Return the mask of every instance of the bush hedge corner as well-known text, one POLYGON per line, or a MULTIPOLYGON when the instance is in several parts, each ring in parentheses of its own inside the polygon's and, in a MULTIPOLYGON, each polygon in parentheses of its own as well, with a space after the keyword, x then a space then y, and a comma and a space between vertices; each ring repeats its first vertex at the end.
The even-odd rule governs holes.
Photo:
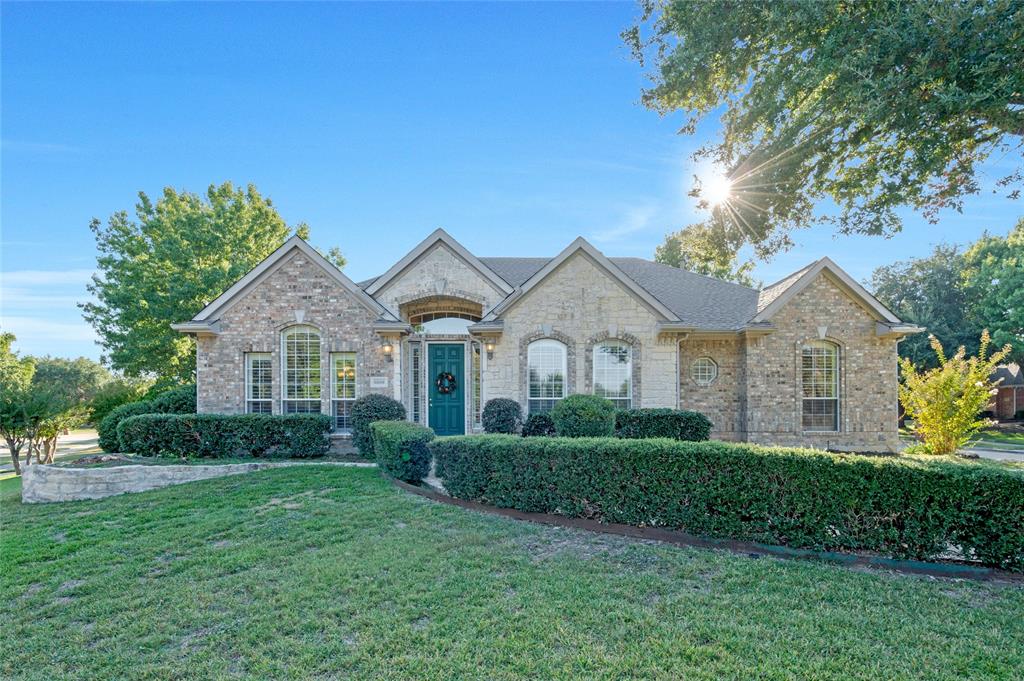
POLYGON ((326 414, 296 414, 280 415, 258 414, 225 415, 213 414, 142 414, 124 418, 117 427, 120 451, 134 453, 143 456, 161 456, 218 458, 244 456, 305 457, 322 456, 328 452, 331 420, 326 414))
POLYGON ((97 424, 98 444, 105 451, 109 453, 121 451, 118 433, 118 425, 124 419, 143 414, 194 414, 196 410, 196 385, 190 384, 169 390, 152 399, 124 404, 115 408, 97 424))
POLYGON ((574 394, 557 401, 550 414, 557 434, 562 437, 609 437, 615 434, 615 407, 610 400, 594 395, 574 394))
POLYGON ((703 441, 709 439, 713 424, 704 414, 694 411, 677 410, 668 408, 625 409, 616 413, 616 435, 621 438, 630 439, 666 438, 684 441, 703 441))
POLYGON ((903 559, 935 559, 954 549, 989 566, 1024 572, 1024 472, 971 463, 928 462, 900 457, 872 457, 718 442, 675 442, 666 439, 568 438, 530 438, 484 435, 441 438, 431 443, 438 475, 451 496, 519 510, 597 519, 604 522, 663 527, 700 535, 823 550, 868 551, 903 559))
POLYGON ((493 434, 511 434, 518 433, 522 425, 522 409, 519 403, 514 400, 506 398, 496 398, 487 401, 481 415, 482 424, 485 432, 493 434))
POLYGON ((406 417, 406 409, 402 403, 384 395, 376 394, 370 394, 359 398, 353 403, 351 411, 352 443, 364 458, 372 459, 374 455, 373 435, 371 429, 371 424, 378 421, 404 421, 406 417))
POLYGON ((427 444, 434 439, 435 435, 431 429, 420 425, 404 421, 379 421, 371 424, 375 458, 379 467, 390 476, 409 483, 419 483, 429 474, 432 456, 427 444))

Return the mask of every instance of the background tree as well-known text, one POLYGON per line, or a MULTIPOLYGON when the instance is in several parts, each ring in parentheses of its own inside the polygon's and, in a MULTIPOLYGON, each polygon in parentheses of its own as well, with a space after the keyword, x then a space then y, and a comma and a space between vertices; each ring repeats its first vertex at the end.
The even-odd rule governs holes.
POLYGON ((53 387, 72 400, 80 402, 91 402, 96 396, 105 384, 113 380, 111 372, 101 364, 93 360, 83 357, 72 359, 46 356, 35 358, 35 372, 32 380, 35 385, 53 387))
MULTIPOLYGON (((878 299, 903 320, 923 326, 946 347, 965 346, 970 355, 976 354, 982 326, 977 324, 970 311, 971 301, 963 283, 965 259, 957 246, 938 245, 929 257, 901 261, 875 269, 871 278, 870 287, 878 299)), ((926 334, 914 334, 899 343, 899 356, 909 359, 918 367, 937 367, 937 357, 926 334)))
POLYGON ((965 254, 964 284, 967 294, 973 302, 969 314, 971 322, 986 326, 991 330, 993 342, 999 345, 1012 344, 1014 349, 1008 359, 1024 364, 1024 219, 1020 219, 1007 237, 985 235, 971 246, 965 254))
MULTIPOLYGON (((978 192, 976 167, 995 152, 1013 153, 1019 160, 1024 128, 1024 8, 1018 0, 966 0, 958 3, 929 0, 884 0, 879 2, 647 0, 641 0, 642 20, 622 34, 641 63, 651 58, 653 86, 643 93, 643 103, 664 114, 680 110, 688 114, 682 133, 692 134, 700 120, 721 111, 722 137, 695 154, 726 169, 732 183, 731 198, 714 209, 724 225, 766 257, 791 245, 791 230, 828 220, 842 233, 889 234, 901 229, 896 207, 911 206, 933 221, 941 208, 960 208, 964 196, 978 192), (838 210, 825 216, 816 209, 824 202, 834 203, 838 210)), ((1019 167, 998 182, 1011 197, 1018 196, 1023 173, 1019 167)))
POLYGON ((757 285, 750 275, 754 265, 750 260, 739 264, 737 254, 738 246, 729 243, 722 238, 727 232, 706 223, 698 223, 666 236, 665 243, 656 248, 655 260, 660 263, 752 287, 757 285))
POLYGON ((92 412, 90 421, 97 426, 112 410, 120 405, 141 400, 153 384, 152 380, 117 377, 103 386, 91 400, 90 405, 92 412))
POLYGON ((308 238, 308 228, 302 224, 290 229, 267 198, 262 197, 253 185, 244 190, 227 183, 209 188, 204 196, 167 188, 155 203, 141 191, 133 220, 124 211, 113 214, 104 227, 97 219, 90 224, 97 241, 99 271, 89 288, 98 301, 81 305, 85 317, 96 329, 110 365, 130 377, 154 376, 163 384, 192 381, 195 367, 194 339, 171 330, 170 323, 187 320, 282 244, 293 232, 308 238))

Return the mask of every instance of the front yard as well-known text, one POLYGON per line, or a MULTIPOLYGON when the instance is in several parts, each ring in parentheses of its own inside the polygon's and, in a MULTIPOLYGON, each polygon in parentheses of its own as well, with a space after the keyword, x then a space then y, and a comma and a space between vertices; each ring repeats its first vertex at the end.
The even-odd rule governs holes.
POLYGON ((514 678, 1013 679, 1024 669, 1024 588, 1016 585, 944 580, 851 570, 818 563, 755 559, 724 552, 680 548, 523 523, 437 504, 395 489, 374 470, 311 466, 260 472, 97 501, 31 506, 20 505, 17 480, 0 481, 3 525, 0 554, 4 633, 0 647, 0 676, 7 678, 360 678, 509 679, 514 678))

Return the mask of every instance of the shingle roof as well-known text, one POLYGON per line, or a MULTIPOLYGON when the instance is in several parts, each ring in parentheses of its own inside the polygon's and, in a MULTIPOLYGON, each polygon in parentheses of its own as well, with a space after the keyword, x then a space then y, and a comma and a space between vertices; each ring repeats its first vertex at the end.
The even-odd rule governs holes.
POLYGON ((768 286, 760 290, 757 308, 758 313, 762 311, 801 278, 815 263, 811 263, 803 268, 789 275, 785 278, 768 286))
POLYGON ((1019 364, 1013 363, 997 366, 991 377, 994 380, 1003 379, 999 387, 1018 386, 1024 386, 1024 372, 1019 364))

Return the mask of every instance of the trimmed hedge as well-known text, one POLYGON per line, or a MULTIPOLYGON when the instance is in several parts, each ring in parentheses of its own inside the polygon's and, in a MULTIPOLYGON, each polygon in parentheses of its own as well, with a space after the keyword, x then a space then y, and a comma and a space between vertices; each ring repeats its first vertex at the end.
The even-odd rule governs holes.
POLYGON ((246 456, 261 457, 312 457, 325 455, 329 448, 330 416, 319 414, 299 414, 279 415, 257 414, 224 415, 214 414, 143 414, 122 419, 117 428, 121 451, 146 456, 195 457, 216 458, 246 456))
POLYGON ((630 439, 667 438, 684 441, 701 441, 709 439, 713 423, 703 414, 695 411, 678 410, 667 408, 644 408, 618 411, 616 415, 616 437, 630 439))
POLYGON ((369 394, 354 401, 351 411, 352 442, 364 458, 372 459, 374 455, 373 435, 371 429, 371 424, 378 421, 404 421, 406 417, 406 410, 403 404, 392 398, 379 394, 369 394))
POLYGON ((168 413, 177 414, 194 414, 196 410, 196 386, 192 384, 169 390, 153 399, 124 404, 115 408, 97 424, 98 444, 103 450, 109 453, 121 451, 118 434, 118 425, 122 420, 136 415, 168 413))
POLYGON ((438 475, 452 496, 520 510, 599 519, 604 522, 659 526, 701 535, 824 550, 861 550, 900 558, 935 559, 953 547, 987 565, 1024 572, 1024 473, 995 466, 889 457, 872 457, 718 442, 680 442, 664 439, 628 440, 609 438, 525 438, 486 435, 443 438, 431 443, 438 475))
POLYGON ((481 418, 484 431, 488 433, 499 433, 510 434, 519 432, 523 423, 521 405, 513 399, 505 398, 496 398, 487 401, 482 412, 481 418))
POLYGON ((379 467, 390 476, 406 482, 418 483, 430 473, 431 455, 428 444, 436 436, 431 429, 420 425, 404 421, 379 421, 371 424, 375 456, 379 467))
POLYGON ((522 437, 552 436, 556 435, 554 423, 550 415, 545 413, 536 413, 528 416, 522 428, 522 437))
POLYGON ((614 435, 616 414, 615 407, 610 400, 595 395, 581 394, 572 394, 558 401, 550 413, 556 433, 563 437, 602 437, 614 435))

